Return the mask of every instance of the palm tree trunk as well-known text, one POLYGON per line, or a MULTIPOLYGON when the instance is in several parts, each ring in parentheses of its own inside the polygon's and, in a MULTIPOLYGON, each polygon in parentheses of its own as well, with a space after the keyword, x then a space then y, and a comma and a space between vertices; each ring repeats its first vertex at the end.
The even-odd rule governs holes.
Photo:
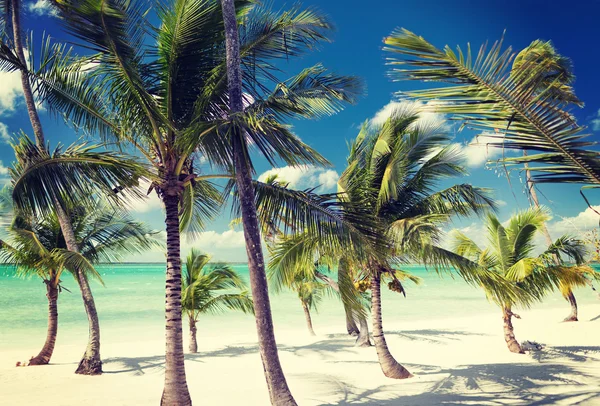
MULTIPOLYGON (((540 208, 539 200, 535 189, 535 185, 532 179, 530 171, 526 162, 524 165, 526 172, 527 187, 532 200, 536 208, 540 208)), ((578 312, 577 303, 573 292, 569 288, 569 294, 564 297, 570 303, 571 307, 571 313, 568 317, 564 319, 565 322, 578 321, 578 312)), ((553 243, 551 236, 547 227, 544 222, 542 225, 542 230, 547 244, 550 245, 553 243)), ((554 260, 557 265, 560 265, 560 260, 555 254, 554 260)), ((527 156, 527 152, 525 150, 522 155, 527 156)))
POLYGON ((180 244, 179 199, 178 193, 169 194, 167 190, 163 197, 166 213, 167 252, 166 287, 166 306, 165 310, 166 326, 166 347, 165 382, 161 402, 161 406, 187 406, 192 404, 187 384, 185 371, 182 326, 181 290, 182 286, 181 271, 180 244))
MULTIPOLYGON (((81 272, 76 272, 76 276, 81 291, 84 304, 89 323, 89 339, 86 351, 76 371, 77 374, 96 375, 102 373, 100 354, 100 336, 99 323, 94 301, 86 276, 81 272)), ((36 145, 42 149, 46 148, 44 134, 35 103, 29 79, 23 70, 21 76, 22 86, 29 116, 36 140, 36 145)), ((57 198, 54 198, 55 209, 67 247, 70 251, 79 252, 78 246, 70 219, 60 205, 57 198)), ((21 34, 20 17, 20 0, 11 0, 13 33, 16 52, 22 64, 26 66, 26 62, 21 34)))
POLYGON ((348 308, 348 306, 344 304, 344 308, 346 319, 346 328, 349 335, 354 336, 358 336, 360 335, 360 331, 352 314, 352 310, 348 308))
MULTIPOLYGON (((235 172, 235 178, 241 210, 246 246, 251 287, 254 304, 255 314, 260 352, 271 402, 274 406, 293 406, 297 405, 290 391, 279 360, 273 325, 267 282, 264 266, 259 225, 257 218, 254 192, 249 164, 246 160, 247 148, 242 134, 232 134, 235 172)), ((230 108, 230 113, 234 114, 243 111, 242 88, 242 80, 240 64, 239 41, 236 13, 233 0, 221 0, 226 39, 226 48, 228 87, 230 108)))
POLYGON ((569 302, 571 306, 571 311, 570 315, 566 318, 563 320, 566 322, 578 321, 578 308, 576 299, 571 289, 569 292, 566 296, 566 298, 569 302))
POLYGON ((310 335, 314 336, 316 335, 313 328, 312 321, 310 313, 310 310, 307 304, 303 301, 302 300, 302 305, 304 312, 308 330, 309 330, 310 335))
MULTIPOLYGON (((81 292, 84 305, 88 319, 89 328, 88 343, 84 354, 75 372, 76 374, 91 375, 97 375, 102 373, 102 363, 100 355, 100 329, 98 315, 96 310, 95 303, 87 277, 82 271, 77 271, 75 274, 81 292)), ((80 252, 72 225, 71 220, 58 201, 58 199, 54 199, 55 203, 55 208, 64 238, 68 250, 75 252, 80 252)))
POLYGON ((513 314, 510 307, 504 307, 503 312, 504 338, 508 348, 511 352, 515 353, 519 353, 523 354, 524 352, 515 337, 514 333, 514 329, 512 324, 512 320, 513 314))
POLYGON ((190 314, 189 319, 189 328, 190 332, 189 343, 189 349, 190 353, 197 353, 198 349, 197 342, 197 331, 196 322, 192 316, 190 314))
POLYGON ((372 309, 373 331, 373 337, 380 365, 383 372, 386 377, 397 379, 403 379, 412 377, 411 373, 394 359, 387 346, 386 340, 384 335, 382 321, 381 290, 381 272, 378 267, 373 267, 372 272, 371 284, 372 296, 372 309))
MULTIPOLYGON (((36 144, 43 149, 45 142, 42 127, 36 107, 29 79, 26 73, 22 69, 21 74, 21 79, 23 91, 29 116, 36 139, 36 144)), ((21 34, 20 13, 20 0, 11 0, 12 10, 12 18, 13 38, 16 52, 20 62, 22 65, 27 66, 27 61, 25 57, 23 43, 21 34)))
MULTIPOLYGON (((342 295, 342 303, 343 303, 346 320, 346 328, 349 335, 353 336, 357 336, 359 333, 359 328, 357 327, 351 307, 344 301, 342 295)), ((350 283, 349 278, 348 271, 346 268, 346 262, 344 259, 340 259, 338 266, 338 286, 340 285, 344 286, 350 283)))
POLYGON ((49 311, 48 316, 48 325, 46 341, 42 349, 38 355, 29 360, 29 365, 44 365, 48 364, 53 354, 57 335, 58 321, 58 312, 57 307, 58 293, 58 289, 51 280, 45 280, 47 291, 47 295, 49 311))
POLYGON ((359 322, 360 328, 358 336, 354 346, 363 347, 368 347, 372 346, 369 335, 369 329, 366 317, 359 317, 359 322))

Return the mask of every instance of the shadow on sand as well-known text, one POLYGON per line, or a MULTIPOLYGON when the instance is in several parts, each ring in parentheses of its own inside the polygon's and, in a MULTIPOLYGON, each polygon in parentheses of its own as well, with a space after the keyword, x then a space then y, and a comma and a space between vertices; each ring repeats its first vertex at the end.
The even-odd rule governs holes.
MULTIPOLYGON (((314 394, 310 397, 321 405, 336 406, 354 405, 401 406, 435 405, 454 406, 469 404, 474 405, 497 405, 512 404, 516 405, 575 404, 600 404, 600 388, 589 386, 590 377, 578 368, 578 364, 591 360, 600 360, 600 346, 548 347, 531 355, 539 363, 470 365, 447 369, 429 365, 405 364, 417 377, 401 383, 382 377, 382 382, 388 383, 369 390, 353 386, 334 376, 318 373, 293 375, 294 379, 315 388, 314 394), (570 361, 566 366, 558 363, 565 358, 570 361), (548 394, 549 387, 555 393, 561 394, 548 394), (577 378, 568 379, 569 375, 577 378)), ((377 364, 376 361, 333 360, 335 353, 341 351, 376 351, 372 349, 357 348, 353 346, 353 339, 343 334, 337 335, 302 346, 279 346, 280 351, 303 356, 315 355, 326 361, 342 364, 349 363, 377 364)), ((131 373, 138 375, 149 373, 160 373, 164 368, 164 355, 130 358, 109 358, 104 361, 105 374, 131 373)), ((186 361, 202 363, 204 358, 223 357, 234 357, 258 354, 258 347, 254 342, 186 355, 186 361)), ((411 340, 431 340, 439 344, 448 339, 456 340, 460 334, 469 335, 473 333, 438 330, 416 330, 388 333, 400 335, 411 340)))

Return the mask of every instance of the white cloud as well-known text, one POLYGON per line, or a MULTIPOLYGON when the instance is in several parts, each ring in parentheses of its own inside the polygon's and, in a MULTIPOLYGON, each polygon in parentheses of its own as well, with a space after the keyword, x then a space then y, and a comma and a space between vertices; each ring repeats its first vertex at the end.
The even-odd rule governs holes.
POLYGON ((309 165, 295 166, 288 166, 277 168, 273 168, 261 174, 257 180, 263 181, 268 177, 272 175, 278 175, 278 182, 287 183, 289 188, 296 189, 305 189, 320 186, 325 191, 331 191, 335 189, 340 175, 335 170, 320 168, 309 165))
MULTIPOLYGON (((558 220, 550 223, 548 225, 549 230, 553 238, 557 238, 561 235, 566 234, 581 236, 581 234, 599 226, 600 216, 589 207, 583 211, 572 217, 562 217, 558 220)), ((597 211, 600 212, 600 205, 592 207, 597 211)))
POLYGON ((27 9, 31 12, 39 16, 45 16, 43 15, 53 16, 57 16, 57 11, 55 7, 47 0, 37 0, 36 3, 32 2, 27 5, 27 9))
POLYGON ((599 109, 594 119, 591 120, 591 126, 594 131, 600 131, 600 109, 599 109))
POLYGON ((5 143, 9 141, 10 139, 10 135, 8 130, 8 126, 5 124, 0 122, 0 143, 5 142, 5 143))
MULTIPOLYGON (((154 190, 149 195, 144 197, 143 199, 139 199, 128 201, 126 205, 129 211, 137 213, 145 213, 154 210, 163 208, 163 204, 158 196, 154 190)), ((145 193, 149 188, 150 182, 146 181, 142 181, 139 187, 141 191, 145 193)))
POLYGON ((431 106, 435 103, 430 102, 426 105, 418 101, 406 100, 400 101, 392 101, 379 110, 369 122, 371 125, 378 126, 382 125, 393 113, 408 112, 419 113, 419 119, 412 125, 415 126, 432 127, 438 130, 444 130, 448 131, 451 127, 447 123, 443 114, 427 111, 425 106, 431 106))
POLYGON ((462 152, 465 158, 465 162, 468 167, 474 168, 483 166, 487 161, 502 155, 502 149, 489 145, 492 143, 498 143, 498 138, 492 136, 492 133, 484 133, 475 137, 466 145, 461 145, 462 152))
POLYGON ((17 103, 22 96, 22 86, 20 78, 20 74, 17 70, 13 72, 0 72, 0 114, 9 113, 13 112, 15 110, 17 103))
POLYGON ((3 165, 2 161, 0 161, 0 176, 7 175, 8 173, 8 168, 4 166, 3 165))
POLYGON ((221 233, 214 231, 207 231, 200 233, 192 240, 185 243, 184 245, 197 247, 201 250, 211 251, 213 249, 228 249, 245 247, 245 241, 243 231, 230 230, 221 233))

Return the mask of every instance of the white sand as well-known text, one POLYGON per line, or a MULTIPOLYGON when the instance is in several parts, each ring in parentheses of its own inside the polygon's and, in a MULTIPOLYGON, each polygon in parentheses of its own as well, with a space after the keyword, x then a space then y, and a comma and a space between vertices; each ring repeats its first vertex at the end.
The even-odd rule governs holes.
MULTIPOLYGON (((545 350, 533 354, 521 355, 509 353, 503 340, 500 314, 406 323, 400 323, 390 316, 384 319, 389 346, 392 352, 416 377, 400 381, 385 378, 381 373, 374 348, 353 348, 353 338, 343 334, 343 326, 321 326, 315 316, 318 337, 309 337, 302 325, 297 331, 277 331, 281 360, 293 393, 299 405, 484 405, 515 404, 600 405, 600 305, 585 305, 580 308, 580 323, 560 323, 568 309, 521 311, 523 319, 514 321, 517 339, 535 341, 546 344, 545 350)), ((0 405, 154 405, 159 403, 163 381, 163 343, 154 335, 148 340, 144 331, 133 332, 116 343, 113 335, 103 342, 104 375, 95 377, 76 376, 72 373, 83 350, 83 343, 64 344, 70 337, 60 337, 51 366, 15 368, 15 361, 26 359, 38 349, 0 351, 0 405)), ((268 397, 254 336, 246 332, 244 336, 199 338, 200 354, 186 356, 186 370, 192 398, 196 405, 268 405, 268 397)))

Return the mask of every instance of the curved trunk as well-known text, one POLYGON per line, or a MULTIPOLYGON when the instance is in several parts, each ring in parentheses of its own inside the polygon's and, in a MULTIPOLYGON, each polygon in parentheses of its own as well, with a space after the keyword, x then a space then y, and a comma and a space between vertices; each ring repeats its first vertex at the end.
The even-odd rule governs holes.
POLYGON ((506 343, 509 350, 514 353, 519 353, 523 354, 524 352, 515 337, 514 333, 514 329, 512 323, 512 319, 513 315, 514 315, 509 307, 504 307, 503 310, 504 337, 506 343))
MULTIPOLYGON (((45 148, 45 140, 41 124, 35 103, 31 86, 27 74, 22 69, 21 74, 21 80, 23 91, 28 113, 33 129, 36 140, 36 144, 41 148, 45 148)), ((11 0, 12 12, 12 17, 13 39, 17 55, 21 64, 27 67, 27 61, 25 57, 23 43, 21 35, 20 14, 20 0, 11 0)))
POLYGON ((373 332, 373 337, 380 365, 383 372, 386 377, 397 379, 403 379, 412 377, 411 373, 394 359, 387 346, 386 340, 384 335, 382 323, 381 290, 381 271, 378 269, 372 269, 371 287, 372 293, 372 310, 373 332))
POLYGON ((349 335, 354 336, 360 336, 360 330, 355 321, 353 316, 352 315, 352 311, 347 307, 349 306, 344 305, 344 309, 346 318, 346 328, 349 335))
POLYGON ((49 311, 48 316, 48 327, 46 340, 42 349, 38 355, 29 360, 29 365, 44 365, 48 364, 52 356, 55 345, 57 335, 58 319, 57 301, 58 299, 58 288, 50 281, 45 280, 47 291, 47 295, 49 311))
POLYGON ((180 247, 179 198, 178 194, 171 195, 167 193, 163 197, 166 213, 167 252, 166 287, 165 314, 166 322, 166 347, 165 382, 161 402, 162 406, 187 406, 192 404, 188 389, 185 372, 182 327, 181 287, 182 288, 181 270, 180 247))
POLYGON ((570 303, 571 307, 571 311, 570 315, 566 318, 563 320, 566 322, 578 321, 578 308, 576 299, 572 291, 570 289, 569 292, 567 296, 566 297, 567 301, 570 303))
POLYGON ((310 313, 310 309, 306 303, 302 301, 302 305, 304 312, 308 330, 309 330, 310 335, 314 336, 316 335, 313 328, 312 321, 310 313))
MULTIPOLYGON (((89 328, 88 343, 84 354, 75 373, 86 375, 97 375, 102 373, 102 363, 100 355, 100 329, 98 316, 89 282, 85 274, 78 270, 75 274, 81 293, 88 321, 89 328)), ((76 239, 72 225, 71 220, 60 204, 57 199, 54 199, 56 212, 67 247, 70 251, 79 252, 79 248, 76 239)))
MULTIPOLYGON (((279 360, 275 338, 261 243, 260 230, 257 218, 254 192, 249 164, 246 159, 247 155, 247 147, 245 143, 244 134, 236 133, 236 129, 232 128, 233 155, 235 171, 235 178, 240 205, 248 260, 249 273, 255 313, 259 346, 263 367, 272 405, 281 406, 293 406, 297 405, 290 391, 279 360)), ((225 31, 227 72, 230 113, 235 114, 243 111, 241 62, 239 48, 239 37, 236 12, 233 0, 221 0, 222 9, 225 31)))
POLYGON ((190 353, 197 353, 198 349, 197 342, 197 331, 196 322, 192 316, 189 316, 189 329, 190 333, 189 342, 189 349, 190 353))
POLYGON ((372 346, 369 335, 369 329, 368 324, 366 318, 362 317, 359 317, 359 322, 360 328, 359 333, 357 339, 355 343, 355 346, 364 347, 368 347, 372 346))

